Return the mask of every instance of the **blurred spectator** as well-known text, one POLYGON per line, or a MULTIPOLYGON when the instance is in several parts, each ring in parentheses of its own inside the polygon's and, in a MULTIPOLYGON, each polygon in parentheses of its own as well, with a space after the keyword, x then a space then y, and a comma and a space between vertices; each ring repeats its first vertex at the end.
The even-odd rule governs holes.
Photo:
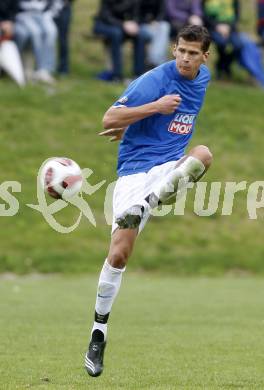
POLYGON ((12 38, 14 30, 14 24, 15 16, 17 12, 18 8, 18 0, 0 0, 0 38, 8 39, 12 38))
POLYGON ((203 0, 204 12, 204 18, 205 24, 209 31, 213 40, 216 45, 218 53, 218 59, 216 65, 216 74, 217 78, 222 78, 223 74, 229 77, 231 76, 231 64, 234 58, 238 56, 242 46, 241 38, 239 33, 237 30, 237 25, 239 14, 239 3, 235 0, 203 0))
POLYGON ((53 18, 60 6, 59 2, 56 0, 18 0, 19 12, 16 17, 15 39, 21 52, 29 43, 32 45, 36 63, 36 71, 33 75, 34 80, 48 83, 52 83, 55 81, 52 75, 54 73, 56 65, 56 49, 57 29, 53 18))
POLYGON ((258 28, 258 33, 261 38, 262 44, 264 44, 264 0, 258 0, 258 19, 257 30, 258 28))
POLYGON ((169 39, 170 29, 170 25, 165 19, 165 4, 164 0, 140 0, 140 12, 139 10, 140 17, 140 23, 142 27, 151 38, 151 41, 148 46, 147 51, 147 56, 146 60, 148 68, 152 68, 161 64, 167 60, 167 54, 169 39))
POLYGON ((110 81, 115 80, 121 80, 123 76, 122 47, 123 42, 128 39, 132 40, 134 49, 133 64, 133 70, 134 76, 138 76, 145 72, 145 45, 150 39, 149 35, 139 25, 139 4, 138 0, 102 0, 98 14, 95 19, 94 29, 94 33, 103 37, 110 48, 111 67, 112 69, 111 73, 103 72, 97 77, 110 81))
POLYGON ((1 0, 0 5, 0 74, 2 77, 2 70, 8 75, 21 87, 25 86, 25 80, 23 66, 18 49, 13 39, 14 32, 15 28, 15 16, 17 12, 17 0, 1 0))
POLYGON ((58 61, 57 70, 59 74, 64 75, 69 74, 69 39, 70 27, 72 16, 72 4, 73 0, 62 0, 62 6, 60 12, 55 17, 55 21, 57 26, 58 32, 58 61))
POLYGON ((166 0, 166 6, 168 19, 171 25, 171 35, 173 39, 176 36, 179 30, 183 27, 188 24, 197 25, 203 25, 202 15, 202 11, 201 0, 166 0))
POLYGON ((205 23, 211 33, 212 39, 215 43, 217 47, 219 56, 216 66, 217 77, 221 78, 223 74, 231 77, 231 64, 233 60, 237 60, 240 65, 249 72, 259 86, 264 87, 264 72, 261 53, 257 45, 247 34, 239 32, 237 28, 237 24, 239 16, 239 0, 204 0, 204 17, 205 23))

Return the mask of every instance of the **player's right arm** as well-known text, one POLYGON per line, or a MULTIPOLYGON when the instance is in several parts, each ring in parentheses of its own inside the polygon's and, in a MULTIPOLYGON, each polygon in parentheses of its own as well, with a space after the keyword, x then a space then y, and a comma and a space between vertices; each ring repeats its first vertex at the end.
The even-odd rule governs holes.
POLYGON ((181 102, 181 97, 176 94, 171 95, 166 95, 162 97, 155 101, 135 107, 117 106, 113 106, 108 109, 105 114, 103 118, 103 125, 104 129, 123 128, 128 126, 138 121, 158 113, 166 115, 173 113, 177 109, 181 102))

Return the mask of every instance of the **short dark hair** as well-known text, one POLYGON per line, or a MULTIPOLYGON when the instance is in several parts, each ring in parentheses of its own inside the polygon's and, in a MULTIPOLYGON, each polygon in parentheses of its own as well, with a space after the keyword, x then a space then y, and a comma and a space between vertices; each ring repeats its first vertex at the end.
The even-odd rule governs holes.
POLYGON ((186 26, 180 30, 176 38, 176 46, 178 43, 180 38, 184 39, 185 41, 192 42, 200 42, 202 43, 201 48, 203 52, 207 52, 210 46, 211 42, 211 38, 207 28, 206 28, 202 26, 192 25, 188 25, 186 26))

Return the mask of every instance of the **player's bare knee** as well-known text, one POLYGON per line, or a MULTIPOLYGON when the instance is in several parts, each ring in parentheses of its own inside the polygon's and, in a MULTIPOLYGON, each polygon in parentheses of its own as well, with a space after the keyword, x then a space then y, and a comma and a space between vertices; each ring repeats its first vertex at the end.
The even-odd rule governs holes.
POLYGON ((129 256, 129 250, 126 248, 119 248, 121 249, 116 248, 116 250, 113 250, 108 256, 108 261, 111 266, 115 268, 119 268, 121 269, 125 267, 127 263, 129 256))
POLYGON ((208 169, 212 162, 213 158, 213 156, 210 150, 207 146, 203 145, 198 145, 191 150, 189 154, 190 155, 197 158, 198 159, 203 163, 206 169, 208 169))
POLYGON ((132 251, 132 246, 125 242, 115 241, 111 244, 111 246, 109 251, 108 258, 109 264, 116 268, 124 268, 126 265, 129 257, 132 251))
POLYGON ((130 229, 121 230, 117 229, 112 236, 110 247, 108 255, 108 260, 111 265, 116 268, 123 268, 126 264, 130 255, 131 255, 136 238, 137 232, 130 229))

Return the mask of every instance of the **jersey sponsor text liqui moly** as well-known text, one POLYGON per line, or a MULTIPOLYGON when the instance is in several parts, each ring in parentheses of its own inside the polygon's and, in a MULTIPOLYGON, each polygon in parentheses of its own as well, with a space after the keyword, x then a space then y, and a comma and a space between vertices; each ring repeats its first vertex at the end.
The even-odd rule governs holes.
POLYGON ((174 118, 171 122, 167 131, 178 134, 183 135, 189 134, 192 130, 192 127, 195 120, 196 116, 195 114, 177 113, 174 118))

